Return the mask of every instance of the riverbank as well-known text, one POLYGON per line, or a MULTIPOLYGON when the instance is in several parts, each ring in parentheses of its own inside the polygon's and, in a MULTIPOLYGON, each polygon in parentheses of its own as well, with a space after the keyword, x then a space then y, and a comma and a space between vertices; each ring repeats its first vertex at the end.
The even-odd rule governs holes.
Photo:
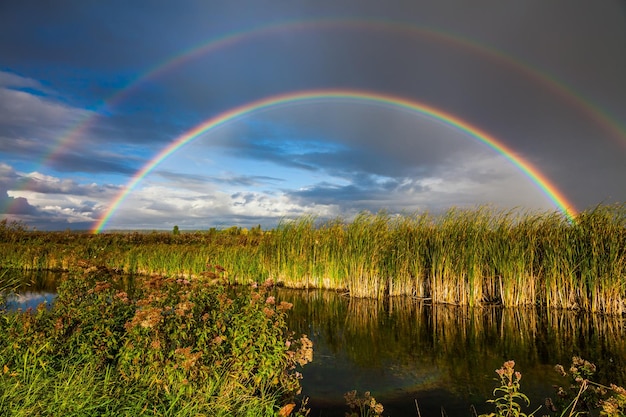
POLYGON ((350 222, 339 219, 321 222, 309 217, 283 222, 274 230, 232 228, 194 232, 106 233, 95 235, 67 232, 39 232, 4 222, 0 230, 0 267, 27 270, 70 270, 104 268, 120 273, 149 275, 156 274, 178 277, 211 277, 213 265, 221 265, 227 282, 240 284, 261 283, 268 279, 290 288, 322 288, 344 291, 355 297, 379 298, 398 295, 408 295, 435 303, 476 306, 495 303, 508 307, 537 305, 622 315, 626 310, 626 205, 613 205, 582 212, 573 223, 560 213, 529 213, 521 215, 482 208, 467 210, 452 209, 440 217, 426 213, 403 216, 362 213, 350 222))
POLYGON ((80 275, 71 275, 59 285, 57 297, 51 309, 43 305, 32 312, 0 312, 0 414, 6 416, 62 415, 179 416, 275 416, 285 407, 292 409, 300 389, 301 367, 312 360, 312 344, 305 335, 290 332, 285 323, 286 312, 293 306, 269 295, 270 285, 240 289, 235 295, 218 285, 159 276, 150 277, 132 290, 124 291, 117 277, 105 271, 95 271, 80 275))

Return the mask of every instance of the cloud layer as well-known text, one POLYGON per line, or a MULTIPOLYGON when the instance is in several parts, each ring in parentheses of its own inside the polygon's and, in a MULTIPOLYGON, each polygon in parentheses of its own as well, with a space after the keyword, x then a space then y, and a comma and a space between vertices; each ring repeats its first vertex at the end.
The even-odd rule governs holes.
MULTIPOLYGON (((454 7, 416 2, 383 2, 366 0, 322 3, 228 2, 184 2, 185 7, 173 7, 170 2, 131 3, 116 0, 100 4, 72 0, 51 6, 22 1, 2 8, 0 25, 0 205, 4 216, 43 229, 88 229, 106 213, 131 179, 168 144, 205 120, 253 100, 305 89, 353 89, 395 95, 438 108, 491 134, 523 160, 538 168, 579 210, 604 202, 626 202, 626 79, 626 14, 619 2, 533 1, 516 4, 454 2, 454 7)), ((250 113, 208 132, 177 151, 143 178, 117 208, 106 227, 132 229, 204 228, 237 224, 273 226, 282 218, 307 214, 349 217, 361 210, 403 212, 485 204, 506 208, 554 210, 554 203, 507 158, 459 130, 421 115, 372 102, 323 100, 250 113)))

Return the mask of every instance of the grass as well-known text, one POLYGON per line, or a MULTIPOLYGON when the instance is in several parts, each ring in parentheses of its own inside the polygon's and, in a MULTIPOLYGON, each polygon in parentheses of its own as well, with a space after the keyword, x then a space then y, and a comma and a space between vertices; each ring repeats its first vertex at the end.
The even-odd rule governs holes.
POLYGON ((76 270, 77 266, 104 267, 125 273, 149 275, 154 273, 172 276, 197 276, 205 270, 208 258, 226 268, 226 277, 230 283, 264 282, 268 278, 292 288, 322 288, 346 291, 355 297, 383 298, 387 296, 406 295, 427 299, 434 303, 476 306, 495 303, 510 307, 535 305, 623 315, 626 305, 626 204, 600 206, 581 213, 573 223, 559 212, 529 212, 523 214, 493 210, 485 207, 465 210, 452 209, 440 216, 424 213, 402 216, 362 213, 349 222, 342 219, 322 221, 309 217, 283 221, 276 229, 264 231, 259 228, 248 230, 234 227, 221 231, 132 233, 106 233, 97 235, 27 231, 23 225, 11 225, 5 221, 0 226, 0 268, 76 270))
POLYGON ((3 312, 0 319, 0 416, 68 415, 89 416, 275 416, 283 406, 292 404, 300 389, 300 367, 312 360, 312 346, 306 336, 294 335, 286 326, 285 317, 292 304, 277 300, 269 294, 269 287, 239 288, 236 294, 209 280, 189 280, 154 276, 138 283, 133 292, 121 291, 119 278, 108 271, 94 271, 71 276, 59 286, 58 298, 49 310, 43 306, 32 312, 3 312))

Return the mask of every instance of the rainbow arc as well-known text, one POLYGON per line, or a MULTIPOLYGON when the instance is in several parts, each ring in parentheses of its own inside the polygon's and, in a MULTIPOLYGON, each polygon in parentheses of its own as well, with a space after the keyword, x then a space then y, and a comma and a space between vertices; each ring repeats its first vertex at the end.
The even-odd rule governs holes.
POLYGON ((397 96, 362 90, 311 90, 286 93, 265 98, 241 105, 210 118, 189 130, 174 140, 134 174, 132 178, 114 199, 92 228, 93 234, 102 231, 119 206, 143 178, 147 175, 169 156, 187 144, 213 129, 241 118, 263 110, 309 102, 337 100, 359 101, 378 104, 409 111, 432 119, 463 133, 469 138, 475 139, 502 155, 532 181, 551 202, 571 220, 575 219, 577 212, 574 206, 556 186, 538 169, 528 161, 517 155, 514 151, 492 135, 454 115, 420 102, 397 96))

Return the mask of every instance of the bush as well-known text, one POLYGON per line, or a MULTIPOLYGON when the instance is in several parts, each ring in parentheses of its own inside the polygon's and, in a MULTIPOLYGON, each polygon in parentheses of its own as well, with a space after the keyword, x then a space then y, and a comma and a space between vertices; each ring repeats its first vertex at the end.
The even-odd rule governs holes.
POLYGON ((285 315, 292 305, 274 299, 269 285, 254 289, 240 288, 235 292, 221 286, 209 285, 204 281, 153 276, 140 284, 132 295, 124 291, 115 276, 101 270, 68 279, 59 289, 58 299, 49 311, 44 307, 24 313, 2 314, 0 322, 0 359, 3 368, 0 374, 0 415, 47 415, 50 409, 80 415, 273 415, 291 403, 300 390, 300 374, 297 369, 312 359, 312 345, 306 336, 296 337, 286 328, 285 315))

